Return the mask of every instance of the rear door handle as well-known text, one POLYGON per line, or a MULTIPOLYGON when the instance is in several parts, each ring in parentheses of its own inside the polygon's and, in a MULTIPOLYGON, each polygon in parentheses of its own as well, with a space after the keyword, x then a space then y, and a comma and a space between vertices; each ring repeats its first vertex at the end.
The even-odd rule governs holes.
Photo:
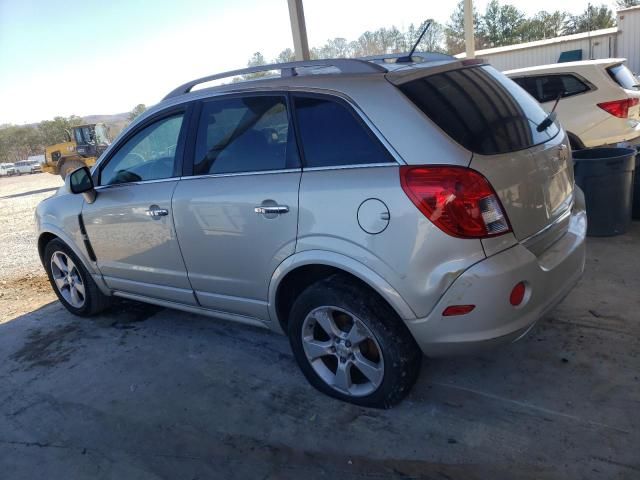
POLYGON ((260 214, 283 214, 289 212, 289 207, 284 205, 277 205, 275 206, 257 206, 254 208, 254 212, 260 214))

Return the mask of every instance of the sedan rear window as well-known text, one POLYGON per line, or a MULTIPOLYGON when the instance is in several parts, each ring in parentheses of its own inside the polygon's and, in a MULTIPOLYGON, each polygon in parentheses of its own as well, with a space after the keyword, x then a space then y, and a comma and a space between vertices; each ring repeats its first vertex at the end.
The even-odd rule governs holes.
POLYGON ((526 149, 549 140, 557 135, 560 130, 555 123, 539 133, 537 128, 547 115, 540 105, 518 85, 490 66, 478 66, 448 71, 431 75, 400 85, 401 91, 436 124, 455 141, 472 152, 486 155, 506 153, 526 149))
POLYGON ((629 90, 640 90, 640 80, 634 76, 632 72, 623 64, 619 64, 614 66, 607 69, 607 71, 613 80, 622 87, 629 90))

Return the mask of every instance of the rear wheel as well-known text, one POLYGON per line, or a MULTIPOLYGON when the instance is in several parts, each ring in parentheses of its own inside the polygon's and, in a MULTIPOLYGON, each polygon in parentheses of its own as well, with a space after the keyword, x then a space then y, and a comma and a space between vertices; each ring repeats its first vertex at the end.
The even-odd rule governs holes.
POLYGON ((79 259, 65 243, 58 239, 53 239, 45 246, 44 265, 53 289, 60 301, 71 313, 81 316, 90 316, 100 312, 109 306, 110 298, 102 293, 87 270, 79 259))
POLYGON ((410 391, 418 376, 422 355, 418 347, 401 320, 384 300, 368 289, 345 276, 337 274, 311 285, 294 301, 289 318, 289 339, 298 364, 309 382, 317 389, 328 395, 358 405, 380 408, 388 408, 397 403, 410 391))

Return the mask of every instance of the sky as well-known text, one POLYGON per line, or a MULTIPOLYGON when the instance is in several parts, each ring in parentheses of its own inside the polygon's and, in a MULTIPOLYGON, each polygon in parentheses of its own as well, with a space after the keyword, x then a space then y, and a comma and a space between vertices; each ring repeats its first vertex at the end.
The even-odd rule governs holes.
MULTIPOLYGON (((260 51, 270 60, 286 47, 293 48, 286 0, 0 0, 0 123, 25 124, 60 116, 122 113, 141 103, 152 105, 181 83, 209 74, 245 67, 253 52, 260 51)), ((364 31, 395 25, 401 29, 430 17, 445 24, 458 0, 303 0, 310 47, 321 46, 328 39, 338 37, 354 40, 364 31)), ((512 0, 509 2, 531 16, 540 10, 563 9, 575 14, 586 10, 587 0, 512 0)), ((488 0, 475 0, 475 6, 482 13, 488 0)), ((603 2, 613 8, 614 0, 594 1, 595 5, 603 2)))

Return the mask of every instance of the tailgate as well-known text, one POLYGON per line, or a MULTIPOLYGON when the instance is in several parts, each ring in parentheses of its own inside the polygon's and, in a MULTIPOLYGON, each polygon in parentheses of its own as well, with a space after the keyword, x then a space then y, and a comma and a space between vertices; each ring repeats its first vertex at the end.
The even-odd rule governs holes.
POLYGON ((539 232, 552 224, 556 224, 560 228, 566 224, 557 222, 572 206, 574 184, 572 160, 566 136, 558 135, 552 140, 527 150, 497 155, 486 156, 474 154, 470 167, 482 173, 491 183, 499 197, 508 216, 516 238, 521 241, 539 232))

